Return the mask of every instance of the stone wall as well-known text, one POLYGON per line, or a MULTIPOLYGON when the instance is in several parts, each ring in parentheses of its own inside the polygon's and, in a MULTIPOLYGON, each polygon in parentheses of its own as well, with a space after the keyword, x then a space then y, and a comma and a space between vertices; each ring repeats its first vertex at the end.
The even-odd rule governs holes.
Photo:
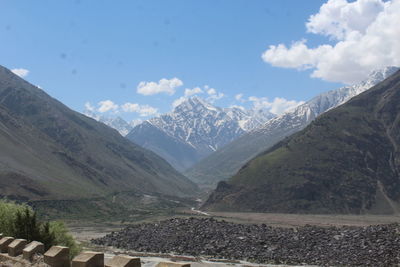
MULTIPOLYGON (((12 237, 0 237, 0 266, 3 266, 3 262, 7 266, 39 266, 62 267, 141 267, 141 263, 140 258, 123 255, 118 255, 105 262, 104 253, 91 251, 86 251, 81 253, 70 261, 70 253, 69 248, 61 246, 54 246, 45 252, 43 243, 35 241, 29 243, 23 239, 15 239, 12 237), (40 259, 40 263, 38 263, 38 259, 40 259)), ((190 267, 190 264, 181 264, 173 262, 159 262, 156 267, 190 267)))

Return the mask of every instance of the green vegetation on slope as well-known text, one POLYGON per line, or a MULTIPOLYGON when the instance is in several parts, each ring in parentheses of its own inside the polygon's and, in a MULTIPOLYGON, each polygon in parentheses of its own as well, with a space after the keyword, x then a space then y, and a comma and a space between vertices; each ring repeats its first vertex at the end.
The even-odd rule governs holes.
POLYGON ((69 222, 82 221, 93 223, 116 222, 133 222, 157 215, 172 215, 176 213, 178 209, 186 208, 189 209, 197 204, 194 200, 190 199, 174 197, 163 195, 144 195, 133 192, 120 192, 102 197, 85 199, 61 200, 42 200, 30 201, 29 204, 39 213, 41 218, 49 220, 56 219, 61 219, 69 222))
POLYGON ((205 204, 205 208, 216 210, 234 210, 280 212, 339 213, 355 213, 374 212, 389 213, 398 212, 400 197, 400 179, 399 175, 400 163, 400 71, 396 74, 364 93, 354 98, 347 103, 322 115, 302 131, 293 135, 250 161, 227 183, 221 183, 205 204))
POLYGON ((220 181, 226 180, 235 175, 242 166, 256 155, 263 152, 267 148, 273 145, 287 136, 302 129, 304 127, 294 127, 289 131, 285 129, 281 131, 277 130, 271 134, 265 135, 255 132, 251 132, 247 133, 203 159, 183 173, 198 184, 202 186, 215 188, 215 185, 220 181))

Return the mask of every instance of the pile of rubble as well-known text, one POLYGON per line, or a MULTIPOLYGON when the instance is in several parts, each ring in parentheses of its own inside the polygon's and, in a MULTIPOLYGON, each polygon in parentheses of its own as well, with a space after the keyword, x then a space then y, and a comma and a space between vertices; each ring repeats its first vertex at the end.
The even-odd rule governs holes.
POLYGON ((259 263, 290 264, 308 264, 326 266, 349 266, 392 266, 400 264, 400 224, 394 224, 363 227, 344 226, 340 227, 328 227, 306 226, 295 228, 288 228, 270 227, 264 224, 260 225, 250 225, 238 224, 222 221, 218 221, 212 218, 200 219, 195 218, 181 219, 176 218, 156 223, 139 224, 130 226, 118 232, 113 232, 101 238, 91 241, 97 245, 108 246, 142 252, 167 253, 174 253, 182 255, 205 256, 216 258, 248 260, 259 263))

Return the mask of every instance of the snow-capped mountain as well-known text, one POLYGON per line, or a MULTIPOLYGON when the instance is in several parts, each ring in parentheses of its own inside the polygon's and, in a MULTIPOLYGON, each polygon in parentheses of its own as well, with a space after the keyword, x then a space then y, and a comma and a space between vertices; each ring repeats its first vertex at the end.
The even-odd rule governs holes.
POLYGON ((273 115, 266 111, 260 111, 246 110, 236 107, 222 109, 213 105, 198 97, 194 96, 186 100, 174 108, 172 112, 150 119, 135 127, 126 137, 136 143, 157 153, 163 157, 179 170, 183 170, 189 167, 199 160, 224 146, 250 130, 269 120, 273 115))
POLYGON ((137 124, 141 123, 141 121, 133 121, 129 123, 120 117, 109 117, 100 115, 88 110, 84 110, 83 114, 94 119, 107 125, 117 130, 122 136, 126 136, 137 124))
POLYGON ((357 84, 340 88, 323 93, 315 97, 291 111, 275 118, 269 121, 260 128, 254 130, 254 133, 270 134, 277 128, 284 128, 285 130, 303 128, 307 125, 320 114, 340 105, 346 102, 355 96, 367 90, 378 83, 382 81, 397 71, 398 67, 385 67, 384 69, 378 70, 372 72, 367 79, 357 84))
POLYGON ((133 126, 121 118, 119 117, 112 118, 110 117, 101 116, 99 119, 99 121, 117 130, 122 136, 126 136, 133 128, 133 126))
POLYGON ((317 96, 287 113, 283 114, 268 121, 263 125, 245 134, 228 145, 204 159, 184 173, 191 179, 201 183, 211 184, 228 178, 233 175, 248 161, 260 153, 266 150, 279 141, 292 134, 303 129, 320 114, 325 112, 344 103, 353 97, 365 91, 391 75, 397 71, 398 67, 388 67, 372 72, 367 79, 357 84, 340 88, 323 93, 317 96), (214 171, 218 168, 218 172, 214 171))
POLYGON ((238 122, 240 127, 246 132, 250 131, 259 127, 269 120, 275 117, 275 115, 266 110, 262 109, 245 109, 242 107, 232 106, 234 107, 225 108, 223 109, 226 114, 234 120, 238 122))

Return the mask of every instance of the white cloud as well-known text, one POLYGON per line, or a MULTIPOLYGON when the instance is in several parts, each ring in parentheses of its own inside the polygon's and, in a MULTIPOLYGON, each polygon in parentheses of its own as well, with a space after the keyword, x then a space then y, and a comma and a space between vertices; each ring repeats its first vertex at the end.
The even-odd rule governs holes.
POLYGON ((235 94, 235 99, 239 101, 242 100, 243 96, 243 94, 237 94, 236 96, 235 94))
POLYGON ((211 88, 207 90, 207 93, 210 95, 215 95, 217 93, 215 89, 213 88, 211 88))
POLYGON ((87 111, 91 111, 91 112, 95 111, 95 107, 89 102, 86 102, 84 106, 85 106, 85 110, 87 111))
POLYGON ((140 105, 136 103, 128 103, 130 102, 123 104, 121 107, 124 112, 136 112, 140 109, 140 105))
POLYGON ((376 19, 379 13, 383 12, 386 4, 380 0, 360 0, 349 3, 345 0, 331 0, 321 6, 319 13, 310 16, 309 20, 306 25, 308 33, 320 34, 339 40, 344 40, 355 31, 365 35, 367 29, 376 19))
POLYGON ((97 112, 96 108, 89 102, 86 102, 84 106, 86 108, 83 110, 83 114, 96 120, 98 120, 100 117, 97 112))
POLYGON ((143 117, 154 115, 156 115, 158 111, 158 109, 150 106, 148 105, 142 105, 141 107, 140 105, 139 115, 143 117))
POLYGON ((272 45, 261 55, 264 61, 278 67, 302 69, 313 69, 312 77, 320 78, 328 81, 341 82, 349 84, 357 82, 365 78, 372 70, 392 65, 400 66, 400 29, 399 25, 400 19, 400 0, 394 0, 385 2, 381 0, 358 0, 350 3, 345 0, 330 0, 322 6, 317 14, 311 15, 306 25, 308 32, 323 35, 335 40, 333 44, 325 44, 312 48, 308 47, 305 40, 294 42, 288 48, 285 44, 272 45))
POLYGON ((279 97, 275 97, 273 101, 272 102, 267 99, 269 98, 264 97, 260 97, 260 98, 253 96, 252 96, 247 99, 252 102, 253 102, 253 108, 256 109, 267 109, 272 113, 278 115, 287 112, 300 105, 304 103, 304 101, 287 100, 287 99, 279 97))
POLYGON ((30 71, 26 69, 21 68, 18 68, 10 70, 15 74, 22 78, 27 76, 28 75, 30 71))
POLYGON ((215 93, 217 94, 210 95, 207 99, 207 101, 211 102, 209 103, 214 103, 215 101, 220 99, 224 97, 225 95, 222 93, 215 93))
POLYGON ((105 113, 103 112, 112 111, 117 111, 119 107, 119 106, 112 101, 110 100, 103 100, 105 101, 101 101, 98 103, 99 109, 98 107, 98 112, 105 113))
POLYGON ((137 93, 144 95, 152 95, 161 93, 165 93, 171 95, 175 94, 175 88, 183 85, 183 83, 180 79, 176 78, 169 79, 162 78, 158 83, 154 82, 143 82, 145 81, 140 82, 138 86, 137 87, 137 93))
POLYGON ((184 96, 186 97, 194 95, 203 93, 204 92, 200 87, 196 87, 192 89, 187 88, 185 89, 184 96))
POLYGON ((145 117, 158 114, 158 109, 146 104, 142 105, 135 103, 130 103, 128 102, 122 105, 119 105, 110 100, 106 100, 98 102, 98 109, 89 102, 86 102, 84 106, 85 107, 84 112, 85 115, 98 119, 100 117, 99 113, 103 113, 111 111, 115 114, 123 112, 127 113, 131 112, 138 113, 141 117, 145 117))
POLYGON ((124 104, 121 107, 124 112, 133 112, 137 113, 141 116, 144 117, 157 114, 158 110, 157 108, 152 107, 148 105, 142 105, 135 103, 130 103, 128 102, 124 104))
POLYGON ((217 92, 217 90, 206 85, 205 87, 204 87, 207 92, 207 93, 209 96, 206 100, 211 103, 214 103, 215 101, 220 99, 224 97, 224 94, 220 92, 217 92))
POLYGON ((247 101, 242 97, 245 96, 241 93, 235 95, 235 100, 241 102, 241 103, 245 103, 247 101))
POLYGON ((309 49, 306 44, 306 39, 293 43, 289 49, 284 44, 280 44, 276 46, 273 45, 269 46, 269 49, 263 53, 262 57, 264 61, 269 63, 274 66, 286 68, 308 69, 313 67, 317 64, 319 59, 326 53, 328 53, 331 48, 331 46, 322 45, 317 48, 313 49, 309 49))
POLYGON ((196 87, 192 89, 186 88, 184 92, 184 95, 178 98, 173 101, 172 106, 174 108, 178 106, 185 101, 190 97, 194 95, 199 94, 207 93, 208 95, 207 99, 205 100, 211 103, 212 103, 221 98, 224 97, 224 94, 220 92, 217 92, 217 90, 213 88, 211 88, 207 85, 203 86, 203 88, 197 87, 196 87))

